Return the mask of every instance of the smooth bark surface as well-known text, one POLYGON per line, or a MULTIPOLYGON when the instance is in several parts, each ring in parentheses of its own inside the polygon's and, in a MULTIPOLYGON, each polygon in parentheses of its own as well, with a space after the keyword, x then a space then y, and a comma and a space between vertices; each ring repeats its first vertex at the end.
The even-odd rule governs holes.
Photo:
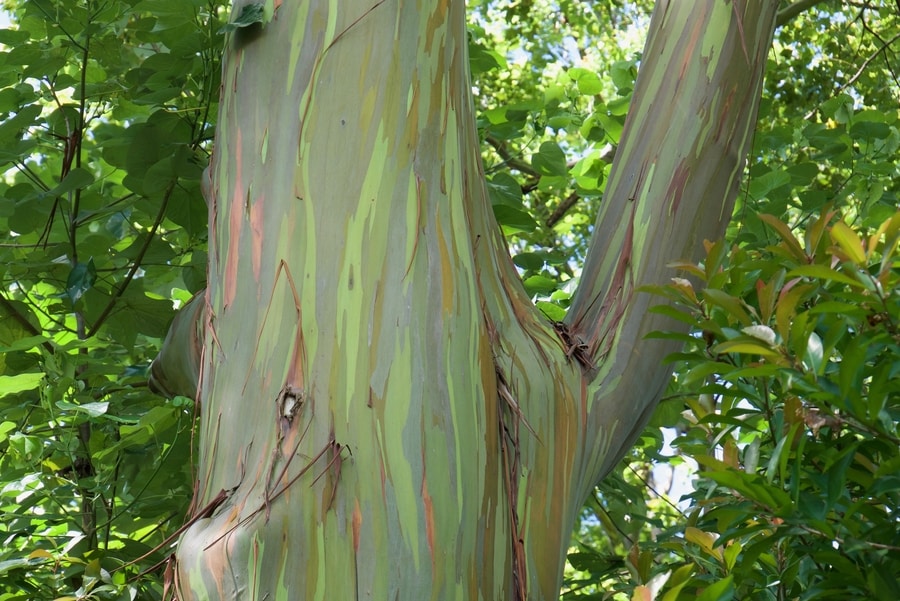
POLYGON ((267 2, 264 23, 228 35, 210 198, 210 258, 200 396, 202 411, 196 521, 183 536, 177 552, 180 599, 555 599, 569 534, 585 494, 618 460, 655 406, 668 374, 661 359, 671 348, 642 338, 653 329, 677 327, 646 312, 654 300, 637 289, 673 276, 665 262, 696 255, 704 238, 718 237, 728 219, 752 130, 777 2, 660 2, 655 12, 632 106, 577 297, 565 325, 549 324, 525 295, 492 215, 484 184, 468 83, 464 3, 428 0, 267 2))

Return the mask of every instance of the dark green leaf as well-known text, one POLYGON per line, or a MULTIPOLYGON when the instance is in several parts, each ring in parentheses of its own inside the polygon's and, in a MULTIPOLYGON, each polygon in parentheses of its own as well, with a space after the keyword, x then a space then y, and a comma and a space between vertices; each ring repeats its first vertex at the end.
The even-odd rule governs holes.
POLYGON ((543 253, 527 252, 529 253, 520 253, 514 256, 513 261, 517 266, 530 271, 539 271, 544 267, 545 261, 543 253))
POLYGON ((264 9, 265 5, 261 3, 251 3, 243 6, 239 15, 236 20, 223 26, 218 32, 220 34, 236 31, 237 29, 249 27, 256 24, 263 24, 265 16, 264 9))
POLYGON ((525 211, 503 204, 493 204, 493 210, 494 214, 499 224, 510 231, 527 232, 533 231, 537 228, 537 224, 531 216, 525 211))
POLYGON ((96 280, 96 270, 94 264, 93 258, 90 258, 87 263, 78 262, 71 270, 67 279, 66 288, 66 294, 73 305, 93 286, 96 280))
POLYGON ((542 175, 559 176, 563 176, 567 175, 566 157, 559 145, 553 142, 548 141, 541 144, 539 151, 532 158, 532 165, 537 172, 542 175))

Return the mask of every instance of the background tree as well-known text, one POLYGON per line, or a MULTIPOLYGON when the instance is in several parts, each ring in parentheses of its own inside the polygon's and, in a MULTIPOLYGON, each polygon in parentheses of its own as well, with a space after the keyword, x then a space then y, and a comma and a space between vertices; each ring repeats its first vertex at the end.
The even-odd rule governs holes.
MULTIPOLYGON (((0 126, 14 171, 8 172, 1 218, 10 232, 4 252, 2 413, 3 547, 0 576, 5 598, 51 599, 64 595, 110 598, 160 595, 159 570, 131 582, 126 576, 156 563, 168 553, 164 548, 138 560, 180 524, 189 493, 189 400, 181 396, 164 403, 146 392, 147 367, 171 312, 170 298, 182 304, 204 285, 206 207, 198 200, 200 172, 218 109, 218 65, 225 14, 216 4, 152 1, 136 3, 30 2, 16 5, 17 29, 2 33, 5 118, 0 126)), ((845 369, 847 344, 865 329, 867 354, 851 377, 865 395, 874 373, 891 375, 896 355, 896 282, 890 249, 897 244, 889 221, 860 258, 827 248, 807 253, 838 271, 880 274, 881 292, 862 291, 821 272, 804 274, 805 295, 793 310, 780 303, 781 320, 799 318, 816 337, 833 332, 818 372, 761 370, 748 387, 741 370, 727 372, 739 386, 716 381, 729 347, 708 351, 706 340, 683 358, 685 367, 653 421, 688 428, 679 449, 687 456, 717 456, 744 473, 715 468, 717 489, 700 487, 689 522, 668 519, 655 498, 644 508, 644 485, 633 477, 660 449, 658 428, 647 429, 625 471, 617 469, 588 509, 609 526, 600 548, 577 546, 569 595, 589 593, 595 582, 622 594, 722 598, 729 596, 883 596, 896 586, 895 490, 889 475, 896 448, 896 390, 881 384, 878 429, 867 412, 853 412, 808 387, 799 394, 795 382, 832 383, 845 369), (838 418, 785 444, 782 385, 799 400, 787 414, 838 418), (757 470, 774 490, 803 491, 802 502, 775 511, 740 482, 757 470), (829 469, 832 449, 856 450, 845 471, 829 469), (808 465, 785 478, 770 466, 808 465), (625 563, 608 561, 605 554, 629 552, 625 563)), ((558 14, 537 1, 526 12, 497 2, 472 4, 469 46, 493 212, 505 231, 528 294, 554 319, 562 319, 586 244, 583 237, 608 178, 638 63, 622 43, 647 24, 637 5, 560 3, 558 14)), ((746 324, 729 311, 742 302, 757 307, 757 275, 775 291, 799 284, 777 283, 779 270, 789 273, 798 266, 757 250, 778 240, 757 212, 769 212, 802 236, 807 223, 820 223, 820 233, 837 219, 823 203, 833 201, 853 230, 874 232, 896 208, 896 166, 887 160, 896 149, 897 81, 891 72, 897 12, 887 2, 853 8, 827 3, 791 19, 778 30, 749 179, 730 238, 747 252, 724 259, 714 254, 703 262, 726 274, 707 279, 711 291, 730 283, 725 296, 694 291, 701 304, 673 289, 699 332, 715 333, 715 345, 741 335, 746 324), (725 307, 709 302, 737 298, 725 307)), ((336 459, 321 460, 319 485, 332 492, 336 459)), ((745 309, 755 322, 781 332, 765 309, 745 309)), ((789 348, 802 347, 802 331, 789 348)))

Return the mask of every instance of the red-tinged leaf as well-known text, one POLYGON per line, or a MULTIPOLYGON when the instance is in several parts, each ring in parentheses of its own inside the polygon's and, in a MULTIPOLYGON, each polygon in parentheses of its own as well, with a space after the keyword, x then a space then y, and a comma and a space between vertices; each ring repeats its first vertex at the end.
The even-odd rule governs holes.
POLYGON ((634 589, 631 601, 653 601, 653 595, 651 589, 643 585, 639 585, 634 589))
POLYGON ((757 280, 756 285, 757 296, 759 304, 761 321, 767 324, 773 312, 775 301, 775 282, 766 283, 761 280, 757 280))
POLYGON ((806 251, 810 258, 813 258, 825 251, 821 243, 827 239, 825 235, 827 226, 837 212, 832 210, 830 202, 823 208, 821 216, 817 219, 813 220, 807 228, 805 237, 806 243, 806 251))
POLYGON ((737 470, 740 466, 738 448, 735 439, 728 437, 723 445, 723 461, 729 466, 737 470))
POLYGON ((675 261, 667 264, 667 267, 684 271, 701 279, 705 280, 705 273, 701 267, 693 263, 685 261, 675 261))
POLYGON ((796 312, 797 307, 800 302, 807 297, 808 293, 816 287, 810 284, 791 286, 787 291, 783 290, 778 300, 775 313, 776 319, 776 328, 784 343, 788 340, 791 322, 796 312))
POLYGON ((694 304, 698 304, 698 300, 694 291, 692 283, 688 280, 683 278, 672 278, 672 287, 673 287, 682 293, 687 300, 694 304))

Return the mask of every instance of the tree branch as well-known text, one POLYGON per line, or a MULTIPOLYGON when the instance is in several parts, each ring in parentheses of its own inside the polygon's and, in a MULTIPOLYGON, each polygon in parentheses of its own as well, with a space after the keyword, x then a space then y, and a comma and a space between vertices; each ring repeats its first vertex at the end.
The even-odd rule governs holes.
POLYGON ((776 22, 776 28, 782 26, 801 13, 825 1, 823 0, 798 0, 788 5, 777 13, 776 22))
MULTIPOLYGON (((717 2, 685 3, 671 0, 658 2, 651 23, 643 63, 587 255, 581 279, 565 321, 575 344, 584 344, 593 369, 586 372, 598 390, 589 408, 588 431, 609 429, 609 424, 618 423, 604 443, 608 445, 607 458, 613 458, 639 434, 667 383, 669 370, 659 370, 650 377, 641 367, 659 361, 677 348, 672 342, 646 339, 652 331, 680 329, 675 322, 650 310, 663 302, 640 291, 646 286, 664 284, 674 273, 667 265, 675 258, 695 258, 703 240, 719 238, 730 217, 755 125, 766 59, 774 31, 777 3, 743 0, 726 9, 717 2), (716 32, 717 40, 698 41, 707 33, 716 32)), ((612 467, 612 463, 598 468, 598 478, 612 467)))
POLYGON ((484 141, 491 145, 507 166, 517 170, 524 174, 535 178, 539 178, 539 174, 533 169, 531 165, 523 160, 519 157, 512 154, 503 142, 491 136, 487 136, 484 141))

